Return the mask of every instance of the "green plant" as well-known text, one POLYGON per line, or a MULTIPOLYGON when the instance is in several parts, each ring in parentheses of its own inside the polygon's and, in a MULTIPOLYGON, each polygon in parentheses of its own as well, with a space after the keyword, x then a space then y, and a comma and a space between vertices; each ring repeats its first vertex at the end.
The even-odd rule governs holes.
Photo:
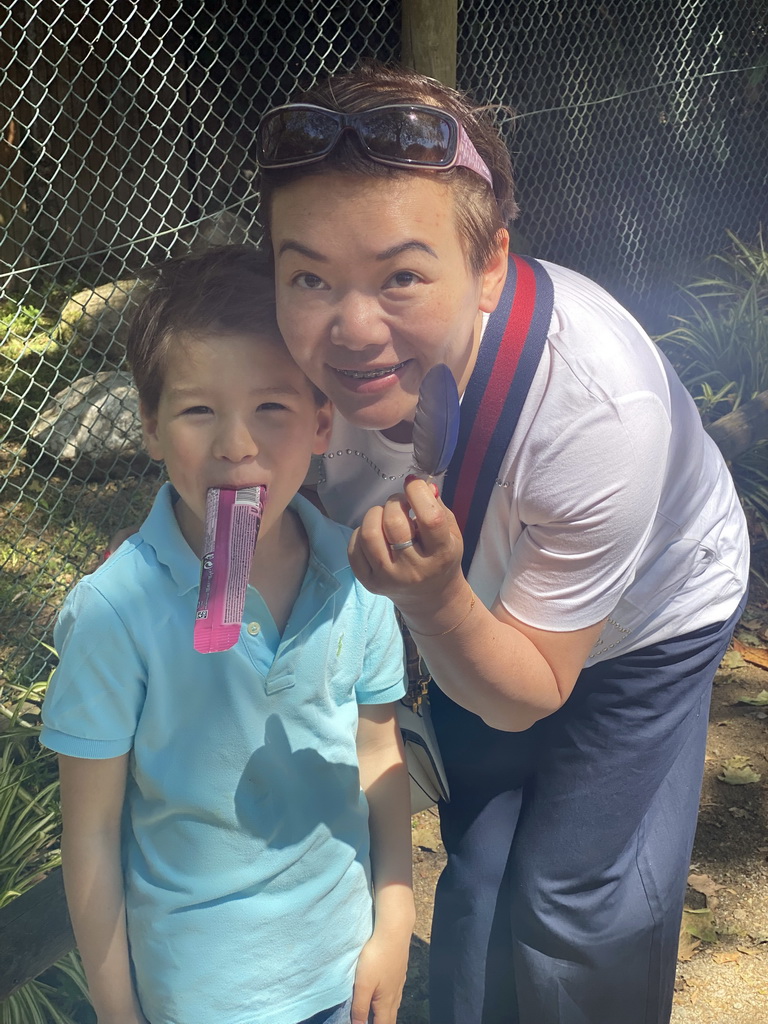
POLYGON ((52 968, 37 979, 27 983, 9 998, 0 1004, 0 1024, 82 1024, 95 1019, 92 1012, 83 1013, 87 1003, 87 989, 80 961, 75 953, 69 953, 52 968))
MULTIPOLYGON (((29 683, 8 682, 0 692, 0 879, 0 908, 28 890, 60 863, 59 841, 61 828, 55 755, 39 746, 40 711, 49 678, 29 683)), ((27 983, 0 1004, 0 1024, 81 1024, 94 1019, 88 1005, 85 979, 77 954, 70 953, 38 978, 27 983)))
POLYGON ((29 304, 25 305, 6 299, 0 305, 0 328, 5 336, 4 341, 13 340, 25 341, 38 330, 38 322, 42 320, 42 311, 34 305, 29 304))
POLYGON ((15 443, 23 443, 28 429, 53 394, 70 384, 79 377, 103 369, 102 356, 87 352, 78 354, 70 350, 69 335, 61 326, 60 310, 69 296, 80 288, 78 281, 52 283, 45 297, 31 293, 26 299, 6 297, 0 300, 0 435, 15 443))
POLYGON ((58 844, 60 825, 55 756, 38 745, 40 699, 48 682, 44 681, 26 685, 6 684, 3 705, 6 728, 0 736, 0 907, 4 905, 33 885, 41 877, 60 863, 58 844))
MULTIPOLYGON (((679 326, 657 340, 665 350, 697 404, 706 425, 768 389, 768 255, 760 232, 754 243, 747 243, 729 233, 731 247, 728 252, 709 257, 709 271, 696 278, 684 291, 689 308, 687 315, 674 317, 679 326)), ((743 503, 754 511, 764 524, 768 523, 768 441, 762 440, 732 461, 731 470, 743 503)))

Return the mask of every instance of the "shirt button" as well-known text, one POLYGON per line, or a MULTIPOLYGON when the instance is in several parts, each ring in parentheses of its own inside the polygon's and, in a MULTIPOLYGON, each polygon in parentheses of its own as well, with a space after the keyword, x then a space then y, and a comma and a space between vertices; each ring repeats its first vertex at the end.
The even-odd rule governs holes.
POLYGON ((257 622, 252 622, 247 625, 247 631, 249 635, 253 636, 257 636, 260 632, 260 624, 257 622))

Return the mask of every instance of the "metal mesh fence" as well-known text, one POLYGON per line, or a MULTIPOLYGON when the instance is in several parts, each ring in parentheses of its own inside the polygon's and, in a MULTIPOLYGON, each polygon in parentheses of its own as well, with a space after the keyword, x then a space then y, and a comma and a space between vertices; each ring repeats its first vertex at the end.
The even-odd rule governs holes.
MULTIPOLYGON (((251 141, 260 112, 319 74, 353 65, 360 55, 398 57, 400 5, 392 0, 218 2, 208 0, 11 0, 0 12, 0 510, 0 600, 3 610, 0 656, 5 674, 36 674, 46 660, 51 621, 68 586, 90 566, 113 530, 144 515, 157 479, 142 455, 122 352, 125 322, 136 299, 134 273, 145 264, 179 251, 218 242, 256 240, 251 141)), ((768 148, 766 0, 596 0, 505 3, 465 0, 459 3, 458 82, 482 101, 516 109, 516 126, 500 112, 515 162, 523 212, 517 228, 517 247, 578 268, 609 285, 653 327, 674 285, 701 256, 723 247, 726 228, 750 237, 766 219, 768 148)))
POLYGON ((460 85, 485 102, 506 105, 518 114, 503 127, 514 159, 521 211, 517 242, 522 250, 573 267, 601 281, 637 313, 651 331, 662 331, 676 282, 684 279, 703 256, 725 248, 727 230, 752 238, 768 213, 768 4, 763 0, 592 0, 502 4, 487 0, 466 0, 460 6, 458 67, 460 85))
POLYGON ((3 614, 0 660, 5 674, 35 675, 46 659, 52 619, 71 583, 92 564, 114 529, 144 517, 157 477, 142 457, 122 354, 126 320, 135 301, 133 281, 138 268, 193 246, 255 239, 251 142, 260 111, 286 97, 308 78, 353 64, 361 53, 392 59, 399 49, 399 5, 380 0, 250 2, 199 0, 13 0, 0 11, 0 279, 0 403, 1 483, 0 598, 3 614), (103 411, 83 414, 83 397, 103 411), (63 390, 87 377, 74 394, 63 390))

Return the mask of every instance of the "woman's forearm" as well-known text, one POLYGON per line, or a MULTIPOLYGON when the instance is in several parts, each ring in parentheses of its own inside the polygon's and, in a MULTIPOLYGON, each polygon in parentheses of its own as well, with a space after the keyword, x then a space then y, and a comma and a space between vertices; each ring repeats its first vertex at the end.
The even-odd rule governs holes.
POLYGON ((491 727, 511 731, 521 731, 557 710, 569 696, 581 668, 600 631, 600 625, 568 633, 556 633, 530 628, 516 621, 500 607, 487 609, 474 594, 462 575, 452 587, 442 592, 440 601, 405 604, 400 608, 422 655, 438 685, 452 700, 481 717, 491 727))
POLYGON ((489 610, 473 592, 461 569, 463 543, 456 519, 435 495, 434 488, 421 478, 406 480, 405 495, 393 495, 383 507, 374 505, 350 540, 350 562, 357 577, 371 591, 389 596, 399 609, 439 687, 457 703, 480 716, 490 727, 520 732, 558 709, 567 699, 603 627, 600 621, 583 629, 559 632, 535 628, 517 619, 497 600, 489 610))

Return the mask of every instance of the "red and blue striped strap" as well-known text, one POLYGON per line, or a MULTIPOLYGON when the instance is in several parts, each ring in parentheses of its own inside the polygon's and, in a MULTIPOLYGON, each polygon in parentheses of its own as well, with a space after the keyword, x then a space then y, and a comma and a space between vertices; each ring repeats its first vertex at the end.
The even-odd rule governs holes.
POLYGON ((456 517, 464 539, 463 569, 466 575, 473 558, 483 520, 500 468, 541 357, 550 326, 553 307, 553 287, 551 279, 539 262, 528 257, 511 254, 506 282, 498 305, 488 320, 471 378, 463 397, 457 447, 446 475, 442 497, 456 517))

